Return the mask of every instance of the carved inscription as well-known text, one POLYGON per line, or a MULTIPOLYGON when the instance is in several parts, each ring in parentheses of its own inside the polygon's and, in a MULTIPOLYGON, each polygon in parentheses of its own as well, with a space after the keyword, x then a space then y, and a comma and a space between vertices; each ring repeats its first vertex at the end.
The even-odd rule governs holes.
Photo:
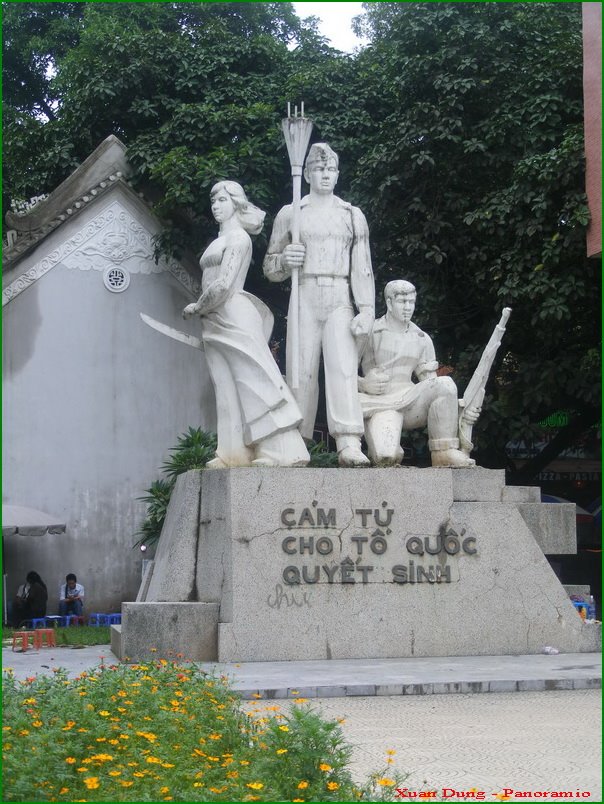
POLYGON ((462 527, 457 531, 450 521, 443 523, 436 534, 396 534, 395 509, 384 500, 379 506, 355 509, 353 525, 348 536, 349 524, 340 533, 337 509, 321 505, 314 499, 309 506, 283 508, 280 514, 280 523, 293 533, 282 538, 281 549, 285 557, 302 557, 303 564, 288 563, 282 570, 281 579, 290 592, 286 592, 280 583, 275 586, 275 595, 270 595, 266 602, 272 607, 309 605, 305 592, 298 601, 291 587, 321 583, 346 585, 370 583, 377 568, 383 571, 383 564, 374 565, 378 557, 392 554, 392 563, 388 580, 398 585, 428 583, 432 584, 451 583, 452 579, 450 559, 457 561, 459 557, 472 557, 478 555, 477 538, 462 527), (427 556, 437 562, 426 564, 419 557, 427 556), (408 563, 393 563, 402 559, 408 563))

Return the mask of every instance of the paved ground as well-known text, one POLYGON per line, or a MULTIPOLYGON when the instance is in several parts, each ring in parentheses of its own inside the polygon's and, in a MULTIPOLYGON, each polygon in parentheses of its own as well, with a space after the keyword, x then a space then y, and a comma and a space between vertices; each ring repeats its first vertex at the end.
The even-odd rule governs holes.
MULTIPOLYGON (((386 750, 395 750, 393 769, 411 774, 404 784, 411 791, 448 788, 460 792, 475 788, 486 793, 485 801, 495 801, 495 795, 507 787, 519 791, 571 791, 575 800, 602 800, 601 769, 601 697, 598 690, 537 692, 317 699, 314 703, 326 716, 344 718, 343 730, 350 743, 354 744, 353 765, 357 779, 385 766, 386 750), (575 799, 577 791, 591 795, 575 799)), ((461 797, 451 796, 448 801, 462 801, 461 797)))
MULTIPOLYGON (((547 678, 570 679, 573 684, 588 678, 598 680, 600 657, 593 654, 569 654, 556 656, 451 658, 435 660, 405 660, 403 669, 392 662, 270 663, 229 666, 230 675, 237 676, 240 688, 280 689, 289 692, 296 678, 317 692, 330 689, 332 696, 343 684, 354 697, 315 697, 310 703, 328 717, 345 719, 342 728, 353 748, 353 773, 359 781, 375 770, 390 776, 394 771, 410 774, 402 786, 413 792, 434 788, 439 792, 434 800, 463 801, 472 787, 477 789, 473 799, 493 801, 506 787, 514 792, 572 792, 570 800, 593 801, 601 800, 601 697, 599 689, 575 689, 467 694, 452 688, 457 694, 426 694, 429 684, 457 683, 452 678, 489 684, 520 677, 539 682, 547 678), (407 694, 387 695, 388 685, 407 685, 407 694), (387 750, 395 750, 393 766, 386 767, 387 750), (373 686, 371 696, 363 695, 362 689, 373 686), (417 694, 422 681, 425 694, 417 694)), ((15 653, 3 648, 3 668, 12 667, 17 678, 52 672, 52 667, 64 666, 72 676, 103 662, 116 662, 107 645, 80 649, 61 648, 15 653)), ((551 796, 532 796, 541 800, 560 800, 551 796)), ((265 707, 265 700, 247 706, 265 707)), ((303 693, 303 683, 294 688, 303 693)))

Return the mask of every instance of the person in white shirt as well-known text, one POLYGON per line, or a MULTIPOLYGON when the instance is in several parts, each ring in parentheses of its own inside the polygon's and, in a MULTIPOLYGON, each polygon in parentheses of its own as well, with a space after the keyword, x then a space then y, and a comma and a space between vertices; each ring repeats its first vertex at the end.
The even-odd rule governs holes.
POLYGON ((69 614, 82 615, 85 592, 84 587, 77 582, 76 574, 70 573, 66 575, 66 583, 61 585, 59 596, 59 612, 60 616, 65 616, 69 614))

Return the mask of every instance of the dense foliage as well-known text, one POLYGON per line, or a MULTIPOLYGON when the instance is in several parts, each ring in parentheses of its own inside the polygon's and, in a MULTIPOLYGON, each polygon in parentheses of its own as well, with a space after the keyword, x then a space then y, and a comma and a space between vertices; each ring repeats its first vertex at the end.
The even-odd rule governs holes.
POLYGON ((113 3, 7 4, 5 15, 5 161, 4 203, 50 191, 111 132, 126 142, 139 184, 154 201, 165 226, 160 249, 199 252, 214 231, 207 191, 218 178, 235 178, 244 184, 251 199, 269 212, 265 232, 257 238, 249 286, 277 310, 281 339, 288 289, 264 282, 258 270, 274 213, 289 199, 289 166, 279 127, 287 102, 303 99, 315 123, 314 140, 327 140, 341 156, 340 194, 360 206, 368 217, 378 292, 392 278, 404 276, 418 285, 417 321, 434 336, 440 361, 454 367, 454 377, 463 390, 504 305, 514 309, 489 387, 488 406, 475 431, 482 464, 505 465, 505 441, 532 434, 545 416, 563 409, 573 414, 552 451, 560 450, 599 418, 599 265, 585 258, 586 200, 584 196, 581 11, 579 3, 370 3, 357 22, 371 43, 353 56, 330 49, 309 22, 299 22, 290 3, 113 3))
POLYGON ((164 477, 153 481, 140 500, 146 503, 146 515, 139 530, 135 535, 139 537, 134 546, 145 545, 151 546, 159 540, 176 480, 180 474, 196 469, 202 469, 215 455, 217 442, 215 433, 208 433, 198 428, 189 427, 187 432, 178 437, 176 446, 170 449, 170 455, 161 468, 164 477))
POLYGON ((135 802, 192 801, 393 801, 400 775, 375 773, 364 784, 354 784, 350 770, 350 749, 337 722, 323 719, 298 695, 284 707, 258 700, 244 709, 238 695, 231 690, 225 677, 213 677, 188 662, 162 659, 134 665, 105 665, 101 656, 101 665, 72 679, 59 669, 53 677, 38 676, 19 683, 9 670, 3 674, 3 801, 130 801, 135 802))

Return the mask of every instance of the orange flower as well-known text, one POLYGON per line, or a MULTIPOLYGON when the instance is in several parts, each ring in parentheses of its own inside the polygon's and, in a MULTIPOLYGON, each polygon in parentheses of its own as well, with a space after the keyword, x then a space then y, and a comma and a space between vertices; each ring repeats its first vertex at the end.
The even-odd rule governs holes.
POLYGON ((96 789, 100 787, 100 783, 98 777, 84 777, 84 783, 89 790, 96 789))
POLYGON ((332 770, 332 768, 329 764, 325 763, 321 763, 318 768, 322 771, 327 772, 332 770))
POLYGON ((331 781, 327 783, 327 789, 331 791, 337 790, 339 788, 339 784, 335 782, 331 781))
POLYGON ((77 759, 73 757, 67 757, 65 760, 66 763, 71 764, 75 764, 77 761, 77 759))
POLYGON ((305 789, 309 786, 309 782, 304 780, 297 785, 298 790, 299 789, 305 789))
POLYGON ((376 780, 378 785, 385 787, 392 786, 395 784, 394 780, 387 778, 381 778, 376 780))
POLYGON ((256 790, 261 790, 264 786, 264 784, 260 782, 253 782, 251 783, 247 783, 246 786, 251 789, 256 790))

